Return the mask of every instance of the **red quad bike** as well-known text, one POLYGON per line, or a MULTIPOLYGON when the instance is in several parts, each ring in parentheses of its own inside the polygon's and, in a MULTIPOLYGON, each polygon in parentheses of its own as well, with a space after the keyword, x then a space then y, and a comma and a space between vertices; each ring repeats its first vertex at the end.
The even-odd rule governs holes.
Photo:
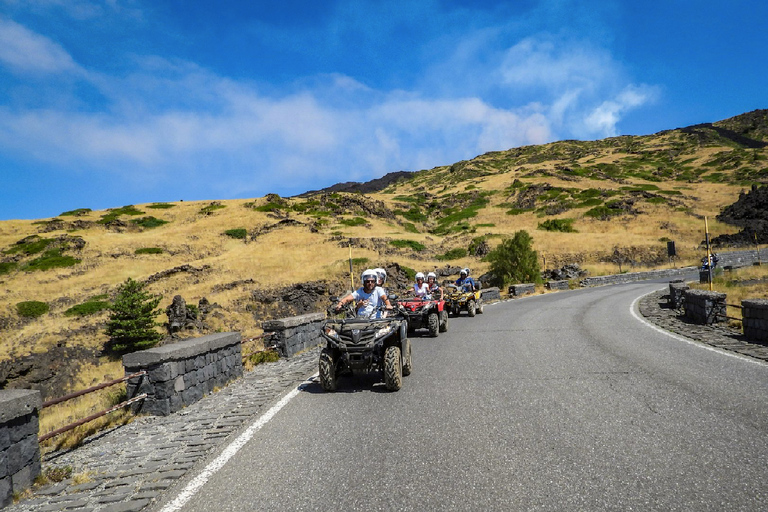
POLYGON ((418 329, 424 328, 428 329, 430 337, 437 337, 439 332, 447 332, 448 328, 448 312, 445 306, 445 301, 416 298, 398 301, 399 306, 402 313, 406 318, 408 331, 413 332, 418 329))

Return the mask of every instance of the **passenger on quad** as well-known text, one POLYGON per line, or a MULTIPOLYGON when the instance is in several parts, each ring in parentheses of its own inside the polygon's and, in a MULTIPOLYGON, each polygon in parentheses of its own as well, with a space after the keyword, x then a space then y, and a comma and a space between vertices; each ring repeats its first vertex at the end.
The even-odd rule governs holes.
POLYGON ((381 313, 382 305, 386 305, 386 310, 391 310, 392 306, 383 288, 377 286, 378 276, 373 270, 367 269, 362 273, 361 278, 363 286, 342 298, 336 306, 336 311, 340 311, 346 304, 356 300, 356 316, 359 318, 381 318, 381 313))
POLYGON ((385 269, 381 268, 377 268, 373 270, 377 274, 378 278, 377 282, 377 286, 381 287, 385 292, 385 295, 387 291, 385 287, 387 276, 385 269))
POLYGON ((460 271, 460 278, 456 280, 455 285, 462 290, 467 292, 471 292, 476 290, 476 285, 473 279, 469 275, 469 269, 465 268, 460 271))
POLYGON ((429 290, 428 285, 424 281, 425 275, 421 272, 417 272, 415 276, 416 281, 411 291, 410 289, 411 294, 420 299, 425 299, 429 294, 429 290))
POLYGON ((429 272, 427 275, 427 284, 430 295, 432 299, 443 301, 443 289, 437 284, 436 279, 437 275, 433 272, 429 272))

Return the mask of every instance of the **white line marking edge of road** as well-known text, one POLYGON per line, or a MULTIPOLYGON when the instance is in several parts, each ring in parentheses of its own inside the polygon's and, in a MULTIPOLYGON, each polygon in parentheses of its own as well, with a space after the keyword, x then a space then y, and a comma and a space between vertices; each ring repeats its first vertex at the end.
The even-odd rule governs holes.
POLYGON ((303 389, 307 382, 318 376, 315 374, 306 381, 292 390, 284 396, 266 412, 255 420, 248 428, 223 450, 221 454, 212 461, 195 477, 184 487, 177 497, 163 507, 160 512, 176 512, 182 508, 208 481, 219 470, 244 446, 250 441, 255 434, 265 425, 303 389))
POLYGON ((644 297, 659 290, 655 290, 636 298, 630 306, 630 312, 637 320, 660 333, 703 349, 715 352, 747 362, 760 365, 765 365, 765 362, 755 359, 733 352, 714 347, 695 340, 690 339, 666 330, 648 321, 638 313, 637 303, 644 297))

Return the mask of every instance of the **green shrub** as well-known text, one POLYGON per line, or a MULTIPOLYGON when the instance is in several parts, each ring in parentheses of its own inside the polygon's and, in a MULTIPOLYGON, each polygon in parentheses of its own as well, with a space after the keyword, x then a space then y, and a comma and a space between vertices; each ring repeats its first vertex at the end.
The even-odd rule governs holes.
POLYGON ((277 202, 269 202, 263 205, 254 207, 253 210, 261 212, 268 212, 286 207, 283 203, 277 202))
POLYGON ((366 225, 368 222, 363 218, 359 217, 355 217, 351 219, 340 219, 339 222, 340 224, 351 227, 366 225))
POLYGON ((459 259, 463 258, 467 256, 467 250, 463 248, 454 248, 441 255, 436 256, 436 259, 440 261, 447 261, 459 259))
POLYGON ((203 208, 197 213, 207 215, 212 213, 217 210, 225 208, 226 206, 221 204, 215 203, 213 203, 203 208))
POLYGON ((16 304, 16 308, 19 315, 26 318, 36 318, 41 316, 49 311, 49 306, 47 303, 38 301, 24 301, 16 304))
POLYGON ((155 204, 148 205, 147 208, 156 209, 169 209, 174 207, 177 205, 170 203, 153 203, 155 204))
POLYGON ((16 269, 18 265, 16 262, 0 262, 0 275, 8 274, 9 273, 16 269))
POLYGON ((80 208, 73 210, 64 212, 59 215, 62 216, 80 216, 85 215, 93 211, 89 208, 80 208))
POLYGON ((154 329, 159 325, 154 319, 162 312, 157 307, 162 297, 153 295, 144 291, 146 284, 129 278, 119 287, 114 303, 110 307, 111 313, 106 328, 106 334, 110 337, 105 348, 109 351, 120 353, 145 349, 154 346, 163 336, 154 329))
POLYGON ((96 222, 102 224, 107 224, 115 220, 122 215, 141 215, 146 213, 137 209, 132 205, 128 205, 117 209, 113 209, 109 210, 107 214, 103 215, 100 220, 96 222))
POLYGON ((407 222, 402 224, 406 232, 415 233, 419 233, 419 231, 415 225, 407 222))
POLYGON ((79 317, 91 315, 109 309, 110 303, 106 301, 92 299, 88 301, 71 307, 64 312, 64 316, 79 316, 79 317))
POLYGON ((406 211, 400 210, 395 210, 394 213, 403 217, 407 220, 414 222, 419 222, 423 223, 428 219, 427 215, 422 212, 420 208, 416 207, 413 207, 406 211))
POLYGON ((244 240, 247 236, 247 230, 244 228, 236 228, 230 229, 225 231, 224 234, 232 238, 244 240))
POLYGON ((30 255, 39 253, 45 250, 50 245, 56 241, 55 239, 40 238, 36 235, 27 237, 2 252, 6 254, 15 254, 22 253, 26 255, 30 255))
POLYGON ((592 217, 597 219, 604 220, 609 219, 610 217, 622 214, 622 211, 618 209, 610 208, 606 206, 597 206, 585 212, 584 216, 592 217))
POLYGON ((61 249, 53 249, 45 252, 41 257, 34 259, 23 265, 22 270, 29 271, 43 271, 55 268, 63 268, 73 266, 81 262, 81 260, 70 256, 61 255, 61 249))
POLYGON ((361 266, 366 265, 370 262, 369 258, 365 257, 361 257, 359 258, 352 258, 352 262, 353 266, 361 266))
POLYGON ((135 219, 131 221, 133 223, 147 229, 154 228, 168 223, 169 222, 161 219, 158 219, 152 216, 148 216, 139 219, 135 219))
POLYGON ((525 213, 532 211, 532 209, 528 208, 512 208, 506 211, 507 216, 508 215, 517 215, 525 213))
POLYGON ((161 254, 164 252, 162 248, 154 247, 149 247, 145 248, 139 248, 134 251, 134 253, 138 255, 145 254, 161 254))
POLYGON ((538 224, 538 229, 549 231, 572 233, 578 232, 573 227, 574 219, 568 218, 563 219, 549 219, 543 222, 538 224))
POLYGON ((417 241, 409 240, 397 239, 399 240, 392 240, 388 243, 391 245, 398 248, 409 248, 417 252, 423 251, 425 248, 425 246, 417 241))
POLYGON ((248 360, 253 364, 256 365, 267 362, 275 362, 279 360, 279 353, 275 350, 265 350, 254 353, 248 356, 248 360))
POLYGON ((537 252, 532 249, 533 238, 524 229, 515 233, 511 239, 504 239, 495 249, 491 250, 484 260, 490 262, 490 272, 494 275, 496 285, 503 287, 513 283, 541 283, 540 267, 537 252))
POLYGON ((409 280, 415 280, 416 271, 414 269, 401 265, 400 266, 400 270, 404 272, 409 280))

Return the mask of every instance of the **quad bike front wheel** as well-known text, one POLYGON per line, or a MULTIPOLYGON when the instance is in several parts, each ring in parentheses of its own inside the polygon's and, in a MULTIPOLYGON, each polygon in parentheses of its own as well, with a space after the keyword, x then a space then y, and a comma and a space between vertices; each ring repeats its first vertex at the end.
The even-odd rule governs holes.
POLYGON ((469 318, 470 317, 474 317, 476 314, 476 304, 474 300, 470 300, 467 304, 467 309, 469 318))
POLYGON ((384 377, 386 388, 391 391, 398 391, 402 386, 402 380, 403 372, 400 347, 394 346, 388 346, 385 352, 384 359, 384 377))
POLYGON ((406 339, 403 343, 404 351, 405 353, 402 371, 403 376, 407 376, 411 374, 413 366, 412 361, 412 356, 411 343, 409 339, 406 339))
POLYGON ((444 333, 448 331, 448 322, 449 316, 448 312, 445 310, 440 313, 440 322, 439 331, 444 333))
POLYGON ((331 353, 326 349, 322 349, 319 360, 319 372, 320 382, 323 389, 330 392, 335 391, 337 388, 336 365, 331 353))
POLYGON ((438 313, 430 313, 427 318, 428 324, 429 333, 431 337, 437 337, 439 332, 440 323, 438 313))
POLYGON ((484 312, 484 305, 481 301, 477 306, 476 311, 479 314, 483 314, 484 312))

